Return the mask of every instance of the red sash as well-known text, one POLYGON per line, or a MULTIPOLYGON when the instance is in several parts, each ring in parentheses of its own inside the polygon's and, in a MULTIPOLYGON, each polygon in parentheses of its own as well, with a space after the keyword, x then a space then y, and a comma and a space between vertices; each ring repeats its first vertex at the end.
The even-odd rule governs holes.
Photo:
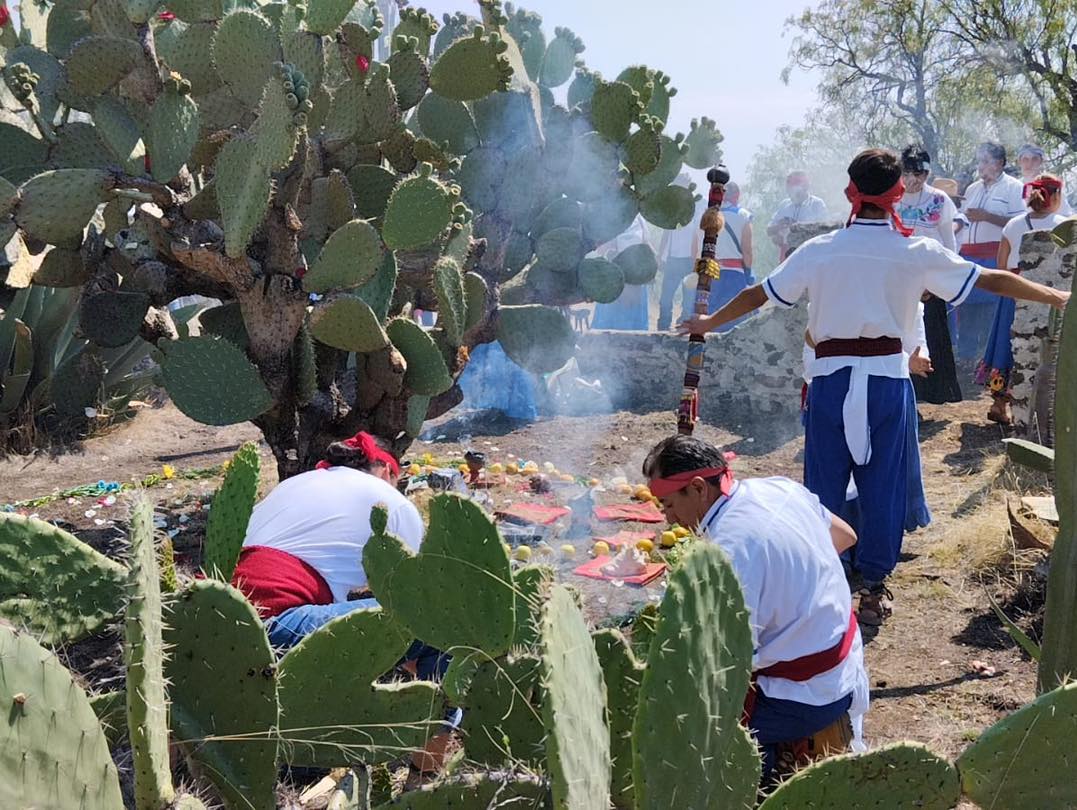
POLYGON ((719 258, 718 260, 719 264, 722 269, 744 269, 744 264, 742 258, 719 258))
POLYGON ((822 341, 815 346, 815 355, 817 359, 821 359, 833 357, 876 357, 902 353, 902 343, 900 339, 883 336, 877 338, 831 339, 822 341))
POLYGON ((997 257, 1000 243, 996 241, 968 244, 962 245, 959 251, 959 255, 969 258, 984 258, 993 259, 997 257))
POLYGON ((803 682, 832 669, 844 661, 847 657, 855 639, 858 627, 856 612, 851 612, 848 626, 842 638, 833 647, 789 661, 778 662, 758 671, 753 672, 751 685, 745 699, 741 723, 747 726, 754 710, 756 698, 756 681, 759 676, 780 678, 798 682, 803 682))
POLYGON ((291 608, 309 604, 331 604, 334 600, 331 589, 316 569, 293 555, 274 548, 262 546, 243 547, 231 583, 244 594, 258 610, 260 616, 264 619, 277 615, 291 608))

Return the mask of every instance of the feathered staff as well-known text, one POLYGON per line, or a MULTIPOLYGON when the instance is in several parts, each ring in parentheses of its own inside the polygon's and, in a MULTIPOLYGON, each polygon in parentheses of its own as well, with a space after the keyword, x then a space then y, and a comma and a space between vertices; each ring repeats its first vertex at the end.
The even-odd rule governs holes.
MULTIPOLYGON (((724 219, 719 210, 724 197, 725 185, 731 179, 728 170, 721 165, 710 170, 707 176, 710 187, 708 198, 708 208, 704 213, 699 227, 705 232, 700 256, 696 262, 695 271, 698 275, 694 311, 697 316, 708 316, 711 285, 720 277, 720 267, 716 257, 716 245, 719 234, 724 226, 724 219)), ((682 435, 692 435, 699 412, 699 386, 704 364, 705 340, 704 335, 690 335, 683 390, 678 413, 678 432, 682 435)))

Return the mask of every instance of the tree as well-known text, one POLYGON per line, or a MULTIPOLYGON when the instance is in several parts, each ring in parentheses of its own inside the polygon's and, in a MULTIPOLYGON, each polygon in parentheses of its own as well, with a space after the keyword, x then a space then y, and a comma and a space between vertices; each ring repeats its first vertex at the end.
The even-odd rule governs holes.
POLYGON ((584 258, 591 249, 623 231, 639 213, 662 229, 679 227, 693 218, 695 194, 672 184, 683 163, 704 169, 714 162, 720 135, 706 118, 677 140, 662 134, 672 92, 667 78, 642 66, 628 68, 613 82, 575 65, 584 46, 571 31, 558 27, 548 41, 537 16, 520 10, 506 16, 497 0, 481 0, 482 22, 463 14, 446 15, 442 27, 420 10, 403 8, 384 62, 374 58, 385 23, 374 1, 310 0, 305 6, 250 0, 172 0, 160 14, 161 0, 58 0, 50 7, 29 5, 18 36, 8 19, 0 29, 6 116, 0 123, 0 236, 16 239, 19 252, 41 256, 7 284, 80 287, 80 329, 93 346, 110 347, 139 335, 158 347, 162 381, 178 408, 196 420, 219 425, 251 420, 262 430, 284 477, 310 468, 332 440, 367 428, 404 450, 424 423, 460 402, 457 380, 475 346, 498 339, 512 359, 540 373, 560 367, 573 352, 574 332, 552 305, 615 300, 625 285, 647 283, 657 270, 654 253, 635 249, 611 261, 584 258), (166 309, 170 302, 195 293, 224 302, 201 314, 202 336, 180 337, 166 309), (437 329, 424 330, 410 318, 413 308, 438 311, 437 329), (567 107, 555 103, 553 89, 570 82, 567 107))

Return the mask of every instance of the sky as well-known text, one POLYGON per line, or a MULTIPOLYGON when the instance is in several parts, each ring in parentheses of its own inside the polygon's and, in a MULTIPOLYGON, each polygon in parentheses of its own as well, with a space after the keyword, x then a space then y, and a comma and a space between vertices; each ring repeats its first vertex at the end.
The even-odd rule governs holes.
MULTIPOLYGON (((778 126, 800 123, 816 101, 815 78, 795 70, 787 87, 779 76, 786 63, 791 36, 783 36, 784 20, 813 4, 805 0, 645 0, 525 0, 516 4, 541 14, 548 36, 557 25, 571 28, 588 47, 581 57, 610 80, 625 67, 641 63, 669 74, 679 93, 673 100, 668 132, 687 132, 691 119, 706 116, 716 121, 726 140, 722 144, 724 159, 735 179, 743 177, 756 148, 771 141, 778 126)), ((476 4, 466 0, 413 0, 413 5, 426 7, 440 21, 442 13, 463 10, 476 15, 476 4)))

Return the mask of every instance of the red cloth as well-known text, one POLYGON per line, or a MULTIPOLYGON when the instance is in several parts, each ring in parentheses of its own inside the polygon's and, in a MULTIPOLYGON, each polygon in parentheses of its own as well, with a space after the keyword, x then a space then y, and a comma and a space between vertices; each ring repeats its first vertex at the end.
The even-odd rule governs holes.
POLYGON ((902 352, 902 343, 901 339, 883 336, 876 338, 831 339, 820 342, 815 348, 815 355, 817 359, 836 357, 874 357, 894 355, 902 352))
POLYGON ((997 241, 993 242, 986 242, 962 245, 958 254, 967 258, 984 258, 993 259, 997 258, 998 251, 1000 243, 997 241))
POLYGON ((603 541, 613 549, 617 550, 626 545, 634 546, 638 542, 645 539, 654 541, 654 532, 648 532, 621 530, 614 534, 609 536, 594 536, 594 542, 603 541))
POLYGON ((645 585, 661 575, 666 569, 666 565, 662 563, 648 563, 643 573, 627 577, 620 577, 612 576, 602 573, 600 569, 612 559, 608 554, 595 558, 576 568, 573 573, 590 578, 608 580, 619 580, 627 584, 640 585, 645 585))
POLYGON ((905 192, 904 180, 900 179, 888 190, 882 194, 872 195, 862 193, 851 179, 845 191, 847 198, 852 205, 851 213, 847 222, 847 226, 853 222, 863 205, 868 204, 878 207, 890 216, 896 230, 907 238, 913 233, 913 229, 904 225, 895 207, 901 200, 905 192))
POLYGON ((263 619, 275 616, 291 608, 309 604, 325 605, 334 602, 332 591, 322 576, 311 565, 288 553, 271 547, 257 546, 243 547, 231 583, 244 594, 258 610, 263 619))
POLYGON ((1060 191, 1063 187, 1061 181, 1050 177, 1041 177, 1024 184, 1023 191, 1023 199, 1027 199, 1032 189, 1039 189, 1049 196, 1060 191))
POLYGON ((498 518, 504 518, 514 521, 540 525, 548 525, 571 513, 568 508, 531 503, 517 503, 496 512, 498 518))
POLYGON ((855 612, 851 612, 849 622, 842 638, 831 648, 795 659, 791 661, 779 662, 752 673, 752 682, 745 700, 742 721, 747 726, 754 709, 756 695, 756 681, 758 677, 773 677, 800 682, 809 680, 817 675, 827 672, 840 664, 847 658, 857 634, 858 624, 855 612))
POLYGON ((724 269, 743 269, 744 265, 743 260, 739 258, 721 258, 719 261, 720 267, 724 269))
MULTIPOLYGON (((399 462, 388 452, 379 447, 374 437, 365 432, 361 431, 342 443, 353 449, 361 449, 366 457, 372 462, 386 465, 396 475, 400 474, 399 462)), ((333 466, 324 460, 316 463, 316 469, 327 469, 333 466)))
POLYGON ((704 468, 682 472, 662 478, 652 479, 649 485, 650 490, 655 497, 662 498, 684 489, 695 478, 708 478, 721 477, 720 489, 723 495, 728 496, 731 490, 733 482, 733 471, 727 466, 718 468, 704 468))
POLYGON ((596 507, 594 511, 595 517, 601 521, 626 521, 646 523, 662 523, 665 519, 663 514, 651 502, 634 504, 617 504, 608 506, 596 507))

